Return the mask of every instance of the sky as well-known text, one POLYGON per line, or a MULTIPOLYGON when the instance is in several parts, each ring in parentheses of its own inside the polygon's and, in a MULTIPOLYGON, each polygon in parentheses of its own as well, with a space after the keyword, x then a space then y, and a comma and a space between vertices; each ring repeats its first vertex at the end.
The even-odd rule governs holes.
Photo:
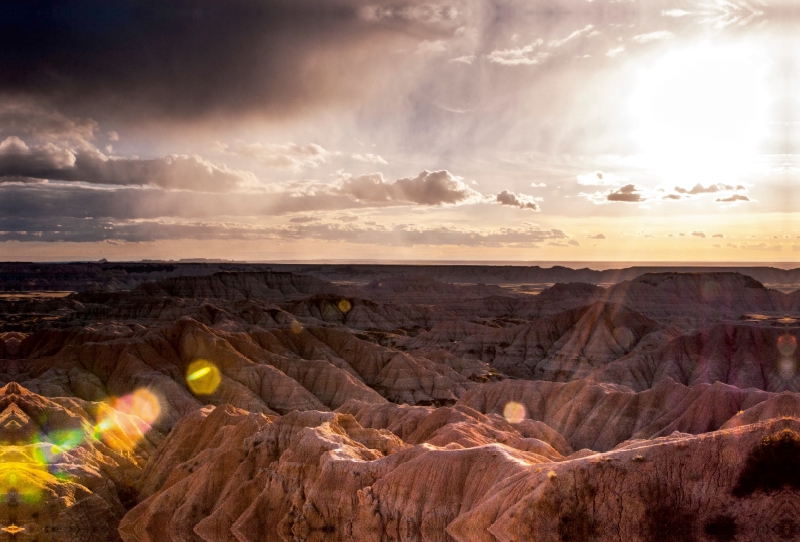
POLYGON ((800 4, 791 0, 428 0, 117 0, 32 0, 4 6, 0 35, 0 260, 115 260, 213 258, 251 261, 330 260, 800 262, 800 133, 800 4))

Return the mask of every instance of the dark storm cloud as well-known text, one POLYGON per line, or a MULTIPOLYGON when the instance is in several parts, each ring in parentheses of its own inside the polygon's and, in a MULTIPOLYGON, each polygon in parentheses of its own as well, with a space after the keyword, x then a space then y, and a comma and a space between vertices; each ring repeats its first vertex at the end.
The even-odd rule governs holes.
POLYGON ((184 0, 166 3, 155 0, 35 0, 4 3, 0 20, 0 95, 44 99, 61 109, 95 118, 111 115, 136 121, 157 118, 185 119, 259 111, 273 116, 287 115, 330 100, 356 99, 367 86, 373 73, 392 67, 384 57, 404 44, 451 37, 469 13, 467 0, 453 0, 440 3, 409 0, 402 2, 343 0, 184 0))
POLYGON ((302 212, 357 208, 361 206, 348 197, 325 194, 317 196, 312 195, 296 197, 289 193, 209 193, 165 190, 156 188, 116 187, 91 187, 61 183, 15 184, 0 184, 0 217, 15 220, 24 218, 35 220, 51 217, 83 218, 88 217, 120 220, 153 219, 165 217, 180 219, 202 219, 210 217, 257 217, 302 212))
POLYGON ((0 142, 0 181, 25 179, 40 180, 75 181, 107 185, 147 185, 175 189, 187 189, 220 192, 256 184, 256 177, 251 173, 232 170, 226 167, 213 164, 197 156, 172 155, 149 160, 109 157, 92 148, 77 150, 62 148, 52 143, 31 147, 17 137, 11 136, 0 142))
MULTIPOLYGON (((366 183, 363 178, 347 179, 344 184, 288 183, 271 192, 264 189, 223 192, 174 190, 157 186, 109 186, 67 182, 20 182, 20 178, 7 178, 9 182, 0 182, 0 218, 12 220, 28 219, 34 221, 31 227, 11 229, 37 229, 35 221, 54 217, 77 218, 102 218, 112 220, 150 220, 164 218, 183 220, 234 217, 243 220, 303 212, 294 223, 314 218, 306 213, 394 206, 419 205, 444 205, 480 201, 482 197, 446 171, 420 173, 417 177, 401 179, 393 183, 383 181, 380 175, 367 176, 371 182, 366 183)), ((357 220, 352 215, 341 215, 338 221, 347 222, 357 220)))
POLYGON ((520 195, 504 190, 496 195, 496 201, 502 205, 513 206, 522 209, 527 209, 535 211, 539 211, 540 209, 538 204, 534 201, 532 197, 522 194, 518 194, 520 195))
POLYGON ((566 233, 557 229, 542 229, 532 226, 483 230, 458 228, 449 226, 426 227, 410 224, 388 225, 367 225, 317 224, 281 226, 262 226, 220 221, 197 221, 187 222, 163 219, 123 221, 95 218, 84 219, 66 218, 50 218, 35 220, 24 218, 13 221, 0 217, 0 241, 87 242, 115 241, 138 242, 184 239, 228 239, 297 241, 302 240, 341 241, 360 244, 374 244, 394 246, 443 245, 501 247, 505 246, 532 247, 549 240, 567 240, 566 233))

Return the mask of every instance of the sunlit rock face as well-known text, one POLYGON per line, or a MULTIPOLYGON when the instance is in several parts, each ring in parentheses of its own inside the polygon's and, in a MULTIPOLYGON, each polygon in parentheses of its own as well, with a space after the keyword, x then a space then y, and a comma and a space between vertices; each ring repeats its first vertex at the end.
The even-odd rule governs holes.
POLYGON ((363 285, 342 287, 314 278, 260 271, 256 273, 220 273, 139 283, 129 291, 92 291, 49 298, 42 292, 0 318, 0 540, 123 540, 127 542, 357 541, 457 542, 627 540, 790 540, 799 536, 796 469, 800 461, 799 315, 787 301, 795 299, 739 274, 649 274, 615 286, 557 284, 534 296, 514 287, 450 284, 408 276, 363 285))
POLYGON ((121 411, 106 403, 89 402, 71 398, 49 399, 31 392, 14 382, 0 388, 0 521, 3 533, 18 540, 87 541, 113 540, 117 538, 116 526, 135 496, 134 483, 161 437, 149 430, 153 412, 139 405, 148 398, 126 399, 117 404, 121 411))

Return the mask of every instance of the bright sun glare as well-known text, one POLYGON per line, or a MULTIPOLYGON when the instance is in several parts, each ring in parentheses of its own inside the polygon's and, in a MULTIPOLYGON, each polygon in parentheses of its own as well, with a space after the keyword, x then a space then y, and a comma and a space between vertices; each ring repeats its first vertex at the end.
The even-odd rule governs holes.
POLYGON ((643 71, 633 94, 632 111, 638 125, 637 139, 643 151, 644 165, 669 183, 690 184, 731 183, 753 167, 768 128, 768 113, 771 96, 766 82, 770 59, 764 50, 752 45, 715 46, 707 44, 688 49, 669 52, 643 71))

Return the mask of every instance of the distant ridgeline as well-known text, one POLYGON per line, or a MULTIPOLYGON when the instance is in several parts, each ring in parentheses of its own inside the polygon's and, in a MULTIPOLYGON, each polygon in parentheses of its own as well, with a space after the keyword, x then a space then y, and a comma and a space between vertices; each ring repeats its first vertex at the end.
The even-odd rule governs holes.
POLYGON ((363 285, 391 277, 404 276, 425 277, 448 283, 502 285, 536 284, 545 285, 574 282, 607 285, 633 279, 646 273, 679 272, 707 273, 738 272, 751 277, 768 286, 787 291, 800 288, 800 268, 786 270, 773 267, 698 267, 640 266, 598 271, 588 268, 574 269, 562 266, 468 265, 294 264, 257 264, 222 262, 143 262, 100 262, 36 263, 20 262, 0 263, 0 291, 62 291, 129 290, 143 282, 182 276, 204 276, 223 271, 241 272, 281 271, 314 276, 323 280, 363 285))

